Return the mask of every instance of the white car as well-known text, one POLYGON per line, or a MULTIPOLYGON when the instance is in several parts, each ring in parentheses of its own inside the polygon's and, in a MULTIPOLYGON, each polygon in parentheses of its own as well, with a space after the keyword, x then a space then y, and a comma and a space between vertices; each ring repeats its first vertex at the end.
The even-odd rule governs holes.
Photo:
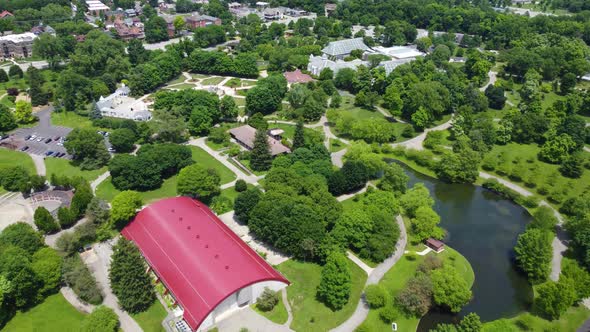
POLYGON ((43 137, 38 137, 36 140, 37 142, 41 142, 43 139, 43 137))
POLYGON ((32 137, 29 138, 30 141, 31 139, 31 141, 36 139, 38 137, 36 136, 38 135, 34 134, 30 136, 32 137))

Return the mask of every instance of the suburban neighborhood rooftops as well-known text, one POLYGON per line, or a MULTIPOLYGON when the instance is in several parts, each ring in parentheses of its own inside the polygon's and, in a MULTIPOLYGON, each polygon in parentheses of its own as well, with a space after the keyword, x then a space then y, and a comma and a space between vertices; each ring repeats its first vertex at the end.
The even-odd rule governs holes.
MULTIPOLYGON (((254 142, 256 131, 257 130, 249 125, 242 126, 230 129, 229 132, 232 136, 247 148, 251 150, 254 146, 254 142)), ((271 151, 271 153, 273 156, 284 153, 291 153, 290 149, 274 138, 267 135, 267 137, 271 151)))
POLYGON ((369 49, 369 47, 365 45, 362 38, 354 38, 352 39, 348 39, 331 42, 322 50, 322 53, 332 56, 343 55, 352 53, 351 51, 359 49, 364 51, 369 49))
POLYGON ((176 197, 161 200, 148 206, 138 213, 132 222, 122 230, 122 235, 135 243, 148 263, 182 307, 184 319, 193 330, 197 330, 209 314, 226 298, 244 287, 263 281, 277 281, 289 284, 289 281, 273 268, 215 215, 208 207, 200 202, 187 197, 176 197))
POLYGON ((288 83, 306 83, 314 80, 313 79, 310 75, 304 73, 299 69, 294 70, 296 71, 290 72, 286 72, 283 74, 286 79, 288 83))

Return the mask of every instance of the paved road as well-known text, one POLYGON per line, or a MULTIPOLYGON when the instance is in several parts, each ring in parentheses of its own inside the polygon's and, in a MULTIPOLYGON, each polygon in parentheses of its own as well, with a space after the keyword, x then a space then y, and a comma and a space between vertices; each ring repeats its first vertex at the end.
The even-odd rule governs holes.
POLYGON ((44 176, 46 175, 46 169, 44 161, 44 157, 41 155, 34 154, 30 154, 30 156, 32 159, 34 163, 36 169, 37 175, 44 176))
POLYGON ((244 328, 251 332, 288 332, 292 331, 289 327, 272 322, 256 312, 251 307, 245 307, 228 317, 215 324, 219 331, 235 332, 240 331, 244 328))
POLYGON ((73 306, 79 311, 85 313, 90 313, 94 310, 95 306, 94 305, 85 303, 81 301, 70 287, 61 287, 60 292, 69 303, 73 306))
MULTIPOLYGON (((367 278, 366 285, 377 284, 382 279, 386 272, 390 270, 399 260, 403 256, 407 241, 407 235, 404 223, 402 218, 399 214, 396 218, 397 223, 400 228, 400 237, 396 245, 395 253, 375 268, 372 271, 367 278)), ((367 316, 369 311, 369 307, 363 294, 360 299, 355 311, 350 318, 339 326, 331 330, 333 332, 348 332, 352 331, 361 324, 363 323, 367 316)), ((404 327, 399 326, 403 331, 404 327)))
POLYGON ((110 244, 106 242, 100 243, 94 245, 92 250, 85 253, 83 259, 93 273, 97 281, 98 285, 101 289, 104 295, 103 305, 113 309, 118 316, 122 330, 126 332, 141 332, 142 330, 140 326, 127 313, 119 308, 118 301, 116 297, 111 290, 108 277, 108 271, 110 264, 110 258, 112 254, 112 249, 110 244))
POLYGON ((450 120, 442 124, 432 128, 428 128, 424 130, 424 132, 417 136, 411 139, 402 142, 390 144, 394 147, 402 146, 408 149, 423 150, 424 148, 422 144, 426 137, 427 133, 431 131, 444 130, 450 128, 452 124, 452 117, 450 120))
POLYGON ((94 192, 95 192, 97 187, 110 176, 110 172, 108 171, 106 171, 106 172, 102 174, 97 178, 93 181, 90 184, 93 191, 94 192))
POLYGON ((480 91, 485 91, 488 86, 493 85, 494 85, 497 79, 497 72, 489 71, 488 74, 488 82, 484 86, 480 88, 480 91))

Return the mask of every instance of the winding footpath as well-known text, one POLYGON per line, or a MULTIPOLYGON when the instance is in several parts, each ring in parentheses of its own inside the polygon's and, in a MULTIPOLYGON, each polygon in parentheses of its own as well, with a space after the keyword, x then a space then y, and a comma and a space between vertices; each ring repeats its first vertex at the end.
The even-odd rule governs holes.
MULTIPOLYGON (((407 241, 407 235, 402 216, 396 216, 396 221, 400 229, 400 235, 394 254, 369 272, 365 286, 378 283, 382 279, 386 272, 390 270, 399 260, 403 256, 407 241)), ((333 332, 347 332, 354 331, 354 329, 364 322, 369 312, 369 307, 366 301, 363 293, 352 316, 339 326, 331 330, 333 332)), ((357 263, 354 259, 353 262, 357 263)))
POLYGON ((452 125, 452 116, 451 119, 444 123, 440 125, 430 128, 425 129, 421 134, 415 137, 405 141, 397 143, 392 143, 391 146, 394 147, 404 147, 408 149, 420 150, 424 150, 423 143, 428 132, 433 131, 437 131, 449 129, 452 125))

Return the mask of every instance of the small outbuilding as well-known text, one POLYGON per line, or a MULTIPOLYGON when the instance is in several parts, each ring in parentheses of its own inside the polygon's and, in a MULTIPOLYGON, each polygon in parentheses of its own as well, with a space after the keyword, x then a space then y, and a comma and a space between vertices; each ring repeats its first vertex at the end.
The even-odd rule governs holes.
MULTIPOLYGON (((239 127, 233 128, 229 130, 231 137, 235 139, 238 143, 247 149, 252 150, 254 146, 254 142, 256 133, 256 129, 249 125, 245 125, 239 127)), ((273 157, 280 154, 286 153, 290 153, 291 151, 288 147, 284 145, 277 139, 267 134, 267 137, 271 152, 273 157)))
POLYGON ((295 71, 290 72, 286 72, 283 74, 289 84, 300 83, 306 83, 310 82, 314 80, 310 75, 303 73, 300 69, 296 69, 295 71))
POLYGON ((445 246, 443 242, 439 240, 431 238, 430 237, 427 241, 426 239, 426 245, 430 248, 437 253, 444 251, 444 246, 445 246))

